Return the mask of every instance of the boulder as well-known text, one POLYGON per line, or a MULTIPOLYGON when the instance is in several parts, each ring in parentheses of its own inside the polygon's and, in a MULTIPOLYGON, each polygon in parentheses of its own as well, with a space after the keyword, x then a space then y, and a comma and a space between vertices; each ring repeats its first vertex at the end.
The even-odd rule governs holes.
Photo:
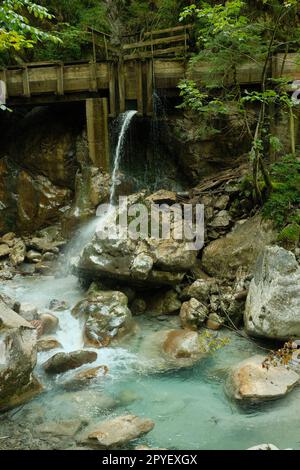
POLYGON ((218 293, 218 286, 216 280, 213 278, 209 278, 205 279, 198 279, 185 289, 184 296, 190 298, 194 298, 201 302, 205 304, 209 302, 210 295, 218 293))
POLYGON ((227 194, 223 194, 217 199, 214 205, 214 208, 219 210, 221 211, 227 209, 228 203, 229 205, 230 198, 227 194))
POLYGON ((39 323, 40 321, 41 335, 46 335, 54 333, 57 331, 59 325, 59 321, 57 317, 55 315, 48 313, 44 313, 39 315, 38 319, 39 323))
POLYGON ((93 351, 84 350, 74 351, 75 352, 65 353, 61 352, 56 354, 46 361, 43 365, 44 370, 50 374, 56 374, 63 373, 69 370, 78 368, 85 364, 94 362, 97 358, 97 353, 93 351))
POLYGON ((181 324, 183 328, 187 328, 192 330, 196 330, 203 325, 208 315, 208 310, 206 306, 194 298, 192 298, 188 301, 183 303, 181 307, 180 316, 181 324))
POLYGON ((132 415, 127 415, 125 416, 120 416, 113 419, 101 422, 83 436, 81 437, 80 442, 87 445, 92 445, 100 449, 119 448, 140 437, 148 433, 153 429, 155 424, 152 420, 146 418, 142 418, 132 415))
POLYGON ((161 189, 153 194, 146 198, 149 201, 154 204, 175 204, 177 200, 177 196, 175 192, 167 190, 161 189))
POLYGON ((130 309, 133 315, 136 316, 141 315, 146 312, 147 306, 147 305, 144 299, 138 297, 136 298, 135 298, 130 306, 130 309))
POLYGON ((34 263, 38 263, 42 260, 42 256, 41 253, 35 250, 29 250, 26 254, 26 259, 30 262, 34 263))
POLYGON ((0 300, 0 411, 4 411, 19 405, 31 399, 42 390, 42 387, 33 375, 33 370, 36 364, 36 332, 29 323, 16 313, 0 300))
POLYGON ((84 338, 86 346, 103 347, 109 345, 112 340, 119 339, 123 336, 132 332, 133 326, 132 315, 127 305, 128 301, 127 297, 122 292, 114 291, 99 291, 91 289, 88 294, 86 299, 82 300, 73 308, 72 313, 75 317, 80 318, 84 321, 84 338))
POLYGON ((257 451, 257 450, 261 451, 261 450, 265 451, 280 450, 276 446, 270 443, 266 444, 260 444, 247 449, 248 450, 253 451, 257 451))
POLYGON ((181 302, 178 297, 177 291, 171 289, 166 291, 159 291, 153 294, 147 298, 147 312, 152 313, 150 314, 156 315, 173 314, 179 311, 181 307, 181 302))
POLYGON ((37 340, 37 348, 38 352, 48 351, 51 350, 56 349, 60 349, 63 347, 55 337, 47 336, 45 336, 37 340))
MULTIPOLYGON (((143 193, 128 197, 128 210, 135 204, 142 204, 145 209, 140 216, 138 226, 146 228, 147 232, 138 237, 129 230, 135 220, 130 222, 129 229, 123 225, 117 225, 118 237, 113 229, 116 225, 116 212, 112 210, 100 221, 95 234, 91 242, 87 244, 78 258, 73 259, 72 263, 74 271, 81 277, 85 277, 89 279, 111 279, 125 282, 129 285, 144 286, 154 286, 175 285, 182 280, 186 272, 192 269, 196 261, 197 252, 190 248, 187 239, 178 240, 173 237, 176 224, 174 213, 171 208, 164 209, 166 216, 170 216, 171 224, 171 237, 159 238, 148 236, 149 230, 149 216, 151 208, 151 203, 145 199, 143 193)), ((127 217, 127 210, 121 206, 118 213, 121 221, 123 216, 127 217)), ((151 220, 156 221, 159 227, 161 223, 158 213, 153 213, 151 220)), ((185 231, 190 230, 187 226, 185 231)))
POLYGON ((264 357, 258 355, 250 358, 240 363, 231 370, 227 379, 225 387, 227 394, 232 398, 240 402, 244 401, 257 402, 279 398, 288 394, 297 384, 299 380, 299 375, 295 372, 281 365, 277 366, 272 365, 267 368, 263 366, 264 357))
POLYGON ((242 225, 238 225, 235 229, 224 237, 218 239, 212 242, 203 250, 202 263, 204 269, 209 275, 223 278, 234 279, 238 268, 242 267, 245 272, 250 273, 253 271, 258 255, 263 251, 264 247, 275 241, 277 237, 277 233, 272 227, 271 222, 264 221, 258 214, 247 221, 242 225))
POLYGON ((97 367, 83 370, 83 371, 76 373, 73 377, 66 381, 63 385, 67 390, 76 390, 89 385, 93 380, 106 376, 109 370, 107 366, 102 365, 97 367))
POLYGON ((6 244, 1 244, 0 247, 0 258, 4 258, 8 256, 10 254, 11 250, 11 248, 6 244))
POLYGON ((24 260, 26 255, 26 248, 25 243, 20 238, 12 248, 10 253, 9 258, 13 266, 17 266, 21 264, 24 260))
POLYGON ((65 311, 69 309, 69 304, 65 301, 61 301, 56 299, 52 299, 49 304, 49 309, 58 312, 65 311))
POLYGON ((38 437, 46 435, 47 436, 72 437, 76 435, 86 423, 85 421, 81 420, 69 420, 67 421, 56 421, 48 422, 35 426, 33 430, 38 437))
POLYGON ((231 218, 227 210, 221 210, 216 216, 209 224, 209 226, 210 226, 217 229, 221 229, 229 227, 231 222, 231 218))
POLYGON ((33 320, 37 319, 38 310, 37 309, 34 305, 27 303, 21 303, 18 310, 19 315, 29 322, 33 320))
POLYGON ((244 318, 245 326, 247 333, 251 335, 283 340, 293 338, 300 338, 300 268, 293 253, 277 246, 267 246, 258 260, 253 279, 251 282, 245 308, 244 318))
POLYGON ((188 330, 178 329, 172 330, 162 330, 147 336, 141 345, 139 356, 142 362, 137 365, 140 372, 155 372, 164 371, 188 367, 192 366, 204 357, 205 357, 208 351, 207 344, 200 337, 197 332, 188 330))
POLYGON ((222 326, 224 323, 224 319, 215 313, 211 313, 208 317, 206 324, 206 326, 208 329, 215 330, 219 330, 222 326))

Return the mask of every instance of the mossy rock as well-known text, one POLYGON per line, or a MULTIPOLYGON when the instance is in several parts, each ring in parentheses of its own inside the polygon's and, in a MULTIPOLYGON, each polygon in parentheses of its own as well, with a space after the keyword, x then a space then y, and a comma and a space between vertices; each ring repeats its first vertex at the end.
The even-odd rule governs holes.
POLYGON ((300 225, 296 223, 292 223, 283 228, 278 237, 278 241, 285 243, 297 244, 299 242, 300 238, 300 225))

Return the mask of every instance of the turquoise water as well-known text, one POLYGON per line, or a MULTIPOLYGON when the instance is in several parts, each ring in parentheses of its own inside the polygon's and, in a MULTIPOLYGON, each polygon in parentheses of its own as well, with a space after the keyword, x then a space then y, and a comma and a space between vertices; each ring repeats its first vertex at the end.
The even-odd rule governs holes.
MULTIPOLYGON (((147 354, 143 345, 146 338, 155 331, 177 327, 178 321, 175 316, 166 321, 142 317, 137 320, 138 328, 135 336, 114 347, 98 350, 98 363, 83 367, 75 372, 103 363, 109 367, 109 375, 98 379, 85 388, 73 391, 65 391, 64 382, 73 375, 74 371, 60 375, 55 379, 46 377, 40 365, 55 352, 40 353, 36 373, 45 387, 45 392, 18 410, 11 412, 13 424, 17 427, 22 424, 34 431, 36 426, 54 421, 58 423, 78 419, 90 426, 105 418, 129 413, 150 418, 155 422, 154 430, 137 442, 154 447, 173 449, 244 449, 267 441, 281 448, 300 449, 299 417, 300 389, 296 389, 283 399, 254 407, 242 408, 229 400, 224 393, 224 382, 229 367, 260 351, 255 344, 224 330, 219 334, 229 337, 230 343, 189 369, 177 370, 160 373, 155 370, 155 366, 147 367, 147 354)), ((83 295, 74 278, 56 279, 47 277, 36 279, 18 279, 6 283, 1 290, 23 301, 33 303, 43 310, 52 298, 68 301, 72 307, 83 295)), ((60 320, 60 330, 56 335, 67 351, 82 348, 81 327, 68 312, 56 313, 60 320)), ((56 449, 73 445, 77 439, 72 437, 55 444, 56 449)), ((0 437, 5 431, 5 421, 0 421, 0 437)))

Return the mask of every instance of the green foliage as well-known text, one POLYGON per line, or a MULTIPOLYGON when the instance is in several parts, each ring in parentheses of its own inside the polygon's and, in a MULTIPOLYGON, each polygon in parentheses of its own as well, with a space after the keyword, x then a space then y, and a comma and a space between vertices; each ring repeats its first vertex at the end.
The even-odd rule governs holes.
POLYGON ((211 116, 229 112, 222 101, 214 98, 210 98, 208 94, 202 91, 198 88, 196 83, 192 80, 181 80, 178 86, 180 91, 180 95, 183 99, 183 103, 177 107, 180 109, 190 109, 197 112, 202 113, 206 113, 211 116))
POLYGON ((58 43, 59 39, 54 35, 48 33, 35 26, 32 25, 29 18, 31 18, 35 21, 51 20, 53 17, 46 8, 30 0, 3 0, 0 6, 0 52, 12 49, 19 51, 24 48, 32 48, 34 44, 40 41, 47 41, 49 40, 58 43))
POLYGON ((300 225, 296 223, 291 223, 282 229, 278 237, 278 241, 285 242, 298 243, 300 239, 300 225))
POLYGON ((273 184, 273 191, 264 205, 263 210, 263 215, 267 218, 273 220, 276 226, 280 229, 284 228, 288 224, 292 224, 292 228, 295 229, 294 224, 298 224, 299 220, 300 194, 300 162, 292 156, 287 156, 280 161, 274 164, 271 169, 271 173, 273 184))

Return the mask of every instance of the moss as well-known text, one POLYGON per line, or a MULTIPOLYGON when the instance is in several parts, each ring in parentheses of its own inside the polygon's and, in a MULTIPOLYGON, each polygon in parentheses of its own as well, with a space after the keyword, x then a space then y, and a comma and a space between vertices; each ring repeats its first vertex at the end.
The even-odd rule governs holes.
POLYGON ((279 235, 278 240, 282 242, 289 242, 298 243, 300 238, 300 225, 296 223, 293 223, 288 225, 283 229, 282 229, 279 235))

